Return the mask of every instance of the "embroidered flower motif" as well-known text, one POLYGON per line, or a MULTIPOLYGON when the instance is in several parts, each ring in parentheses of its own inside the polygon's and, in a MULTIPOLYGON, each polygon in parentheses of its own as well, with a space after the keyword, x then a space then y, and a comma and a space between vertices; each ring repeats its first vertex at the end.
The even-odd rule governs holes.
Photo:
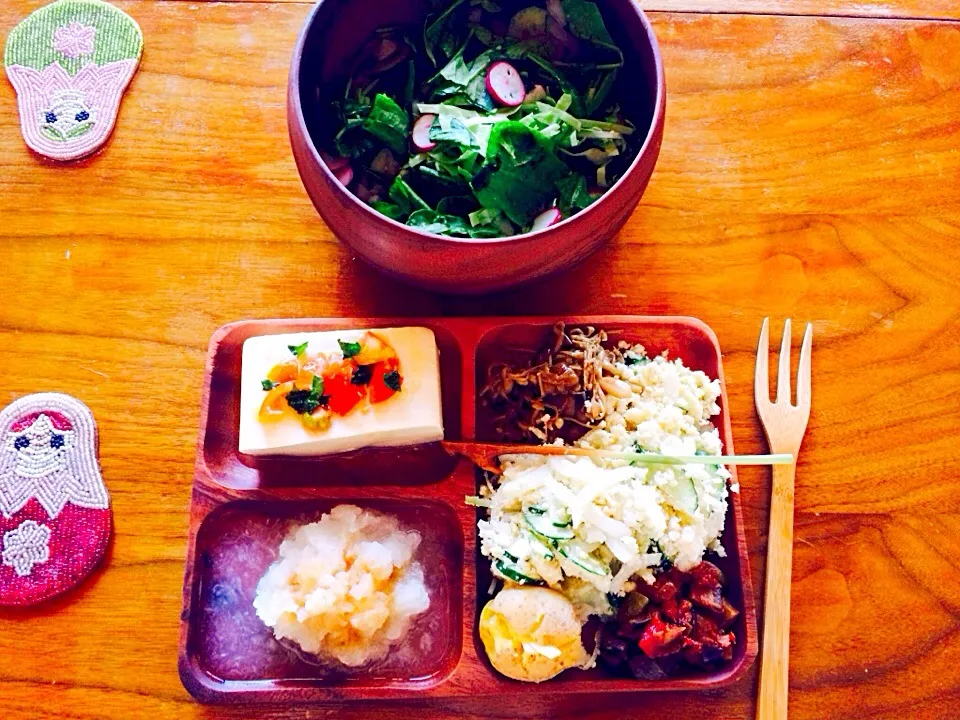
POLYGON ((94 50, 94 44, 96 32, 96 27, 83 24, 75 20, 66 25, 59 28, 55 31, 53 38, 53 47, 59 53, 73 59, 92 54, 94 50))
POLYGON ((26 520, 17 528, 3 534, 2 564, 13 568, 17 576, 24 577, 32 573, 34 565, 43 564, 49 560, 49 542, 51 534, 50 529, 45 525, 39 524, 32 520, 26 520))

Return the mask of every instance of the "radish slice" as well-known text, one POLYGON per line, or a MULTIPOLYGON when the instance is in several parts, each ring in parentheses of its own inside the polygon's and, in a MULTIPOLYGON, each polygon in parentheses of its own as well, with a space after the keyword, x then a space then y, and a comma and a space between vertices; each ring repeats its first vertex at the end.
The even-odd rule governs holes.
POLYGON ((486 89, 496 102, 507 107, 515 107, 523 103, 526 92, 523 81, 518 71, 510 63, 501 60, 491 64, 487 71, 486 78, 486 89))
POLYGON ((434 114, 424 114, 414 123, 411 136, 412 142, 416 149, 423 151, 429 151, 435 149, 437 144, 430 140, 429 133, 431 127, 436 117, 434 114))
POLYGON ((321 151, 320 154, 323 161, 334 175, 337 173, 349 164, 349 159, 341 156, 334 156, 321 151))
POLYGON ((554 225, 562 219, 562 215, 559 209, 555 207, 552 207, 539 215, 535 218, 531 227, 531 232, 545 229, 554 225))
POLYGON ((353 179, 354 173, 352 167, 349 164, 333 172, 338 180, 345 187, 349 185, 353 179))

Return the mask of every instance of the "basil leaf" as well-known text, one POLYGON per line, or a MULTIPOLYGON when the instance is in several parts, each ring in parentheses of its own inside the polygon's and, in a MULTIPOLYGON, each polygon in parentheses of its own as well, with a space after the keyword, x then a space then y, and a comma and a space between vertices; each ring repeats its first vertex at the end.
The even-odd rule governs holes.
POLYGON ((361 352, 361 344, 358 342, 345 342, 338 339, 338 343, 345 359, 352 358, 361 352))
POLYGON ((312 380, 311 387, 311 391, 319 396, 323 395, 324 387, 324 383, 322 377, 315 375, 312 380))
POLYGON ((269 391, 278 386, 278 383, 268 379, 261 380, 262 387, 264 391, 269 391))
POLYGON ((308 345, 308 341, 298 345, 288 345, 288 348, 294 356, 298 356, 302 354, 306 351, 308 345))
POLYGON ((372 378, 373 366, 371 365, 359 365, 354 371, 351 378, 351 383, 355 385, 367 385, 372 378))
POLYGON ((389 388, 395 391, 401 391, 402 378, 397 370, 393 370, 384 374, 383 377, 384 384, 389 388))
POLYGON ((318 395, 310 390, 293 390, 287 394, 286 399, 289 406, 296 412, 300 414, 308 414, 313 412, 320 404, 318 395))
POLYGON ((409 114, 391 98, 383 93, 379 93, 375 96, 373 105, 362 126, 364 130, 381 140, 397 154, 405 154, 407 147, 407 137, 410 124, 409 114))

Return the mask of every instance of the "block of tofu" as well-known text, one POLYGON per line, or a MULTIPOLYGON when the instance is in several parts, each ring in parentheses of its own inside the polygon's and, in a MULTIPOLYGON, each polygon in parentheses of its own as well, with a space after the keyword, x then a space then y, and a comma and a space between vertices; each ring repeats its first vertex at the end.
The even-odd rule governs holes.
POLYGON ((261 421, 258 416, 265 394, 262 382, 272 367, 290 357, 289 347, 308 342, 308 352, 339 353, 338 341, 358 342, 366 330, 343 330, 324 332, 284 334, 252 337, 245 341, 242 356, 239 452, 251 455, 281 455, 314 456, 348 451, 371 446, 400 446, 441 440, 443 436, 438 348, 432 330, 421 327, 372 329, 397 352, 403 382, 401 390, 385 401, 375 404, 362 403, 344 416, 334 415, 327 430, 308 430, 294 413, 274 421, 261 421))

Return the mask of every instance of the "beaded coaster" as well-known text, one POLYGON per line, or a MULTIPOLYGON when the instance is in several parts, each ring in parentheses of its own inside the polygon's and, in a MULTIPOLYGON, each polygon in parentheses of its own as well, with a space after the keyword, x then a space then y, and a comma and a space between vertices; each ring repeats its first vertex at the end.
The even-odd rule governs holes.
POLYGON ((99 469, 97 430, 92 413, 83 403, 67 395, 55 393, 41 393, 20 398, 0 412, 0 576, 0 605, 25 606, 40 602, 72 588, 88 576, 101 560, 107 548, 111 531, 110 500, 99 469))
POLYGON ((59 161, 75 160, 95 152, 106 142, 117 120, 121 97, 138 67, 143 46, 142 32, 136 22, 125 13, 101 0, 59 0, 34 12, 12 30, 6 42, 4 60, 7 74, 17 94, 22 133, 28 146, 41 155, 59 161))

